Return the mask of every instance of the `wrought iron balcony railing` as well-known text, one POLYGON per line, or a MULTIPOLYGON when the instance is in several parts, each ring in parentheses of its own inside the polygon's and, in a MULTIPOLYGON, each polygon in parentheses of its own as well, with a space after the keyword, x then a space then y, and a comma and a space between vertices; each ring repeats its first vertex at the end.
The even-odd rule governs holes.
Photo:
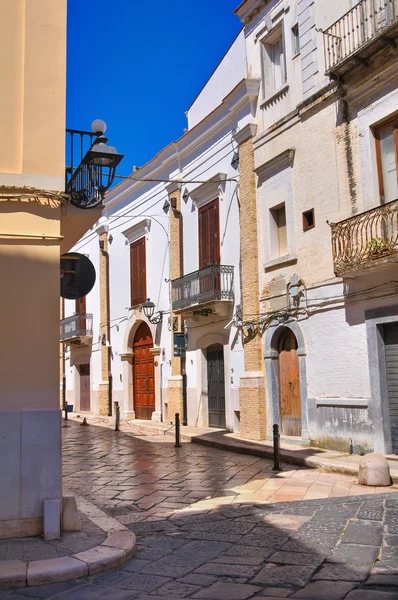
MULTIPOLYGON (((339 64, 357 52, 376 37, 382 38, 389 27, 398 21, 398 0, 360 0, 354 7, 324 32, 324 37, 326 72, 330 72, 339 64)), ((396 46, 393 39, 386 38, 385 43, 396 46)))
POLYGON ((234 297, 233 287, 234 281, 234 266, 211 265, 172 281, 172 307, 174 311, 190 308, 214 301, 222 300, 229 301, 233 301, 234 297))
POLYGON ((385 262, 392 257, 398 257, 398 199, 377 207, 338 223, 331 223, 334 269, 336 276, 341 276, 370 267, 381 262, 385 262))
POLYGON ((81 337, 89 337, 93 335, 93 314, 76 314, 60 321, 60 342, 68 342, 81 337))

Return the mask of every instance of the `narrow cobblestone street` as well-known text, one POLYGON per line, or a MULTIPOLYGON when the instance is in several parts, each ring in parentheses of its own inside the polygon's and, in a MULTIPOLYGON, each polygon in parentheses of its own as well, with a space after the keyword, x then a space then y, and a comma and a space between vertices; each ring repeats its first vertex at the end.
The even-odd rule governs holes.
POLYGON ((64 600, 93 600, 104 597, 114 600, 191 598, 215 600, 243 600, 256 597, 328 600, 398 600, 398 496, 396 488, 369 488, 358 486, 352 477, 284 465, 282 473, 273 473, 271 461, 183 442, 181 449, 163 436, 148 437, 133 435, 126 424, 120 433, 104 426, 91 425, 86 428, 71 420, 64 430, 64 486, 72 492, 88 499, 124 524, 137 535, 137 556, 117 570, 72 582, 0 592, 0 598, 19 600, 30 598, 58 598, 64 600))

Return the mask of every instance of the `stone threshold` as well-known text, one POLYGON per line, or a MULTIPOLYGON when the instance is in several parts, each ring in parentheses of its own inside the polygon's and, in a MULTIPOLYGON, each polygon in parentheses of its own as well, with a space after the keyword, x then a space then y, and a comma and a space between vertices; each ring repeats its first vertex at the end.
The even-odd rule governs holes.
POLYGON ((76 500, 79 511, 83 513, 101 529, 107 534, 105 541, 100 544, 82 552, 74 553, 69 556, 33 561, 11 560, 0 560, 0 590, 12 589, 65 582, 70 580, 97 574, 121 566, 136 553, 136 537, 131 531, 87 500, 75 495, 76 500))
MULTIPOLYGON (((359 464, 361 456, 342 453, 310 446, 297 445, 284 443, 281 438, 280 451, 280 461, 284 463, 319 469, 330 472, 353 476, 357 476, 359 472, 359 464)), ((180 439, 186 442, 191 442, 217 448, 260 457, 273 460, 273 446, 271 442, 266 440, 260 441, 254 441, 243 438, 238 434, 231 433, 218 429, 187 426, 181 426, 180 439)), ((170 423, 162 423, 150 421, 135 420, 122 423, 125 431, 145 435, 160 435, 174 438, 175 430, 170 423)), ((111 427, 114 423, 114 417, 97 417, 93 415, 87 417, 87 421, 98 424, 107 423, 111 427)), ((394 484, 398 484, 398 463, 390 457, 386 456, 389 462, 392 480, 394 484)), ((74 420, 81 421, 82 416, 73 415, 74 420)))

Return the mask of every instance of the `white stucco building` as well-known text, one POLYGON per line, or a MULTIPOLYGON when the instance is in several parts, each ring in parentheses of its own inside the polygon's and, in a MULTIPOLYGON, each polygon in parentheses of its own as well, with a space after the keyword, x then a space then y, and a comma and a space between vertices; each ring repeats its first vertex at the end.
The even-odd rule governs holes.
POLYGON ((83 382, 74 361, 91 361, 91 411, 106 412, 100 394, 111 370, 113 400, 118 400, 126 417, 170 421, 178 410, 189 425, 218 426, 255 439, 271 438, 272 425, 279 422, 284 440, 348 451, 350 447, 387 453, 398 452, 398 311, 395 263, 397 259, 398 71, 395 49, 398 32, 398 0, 341 0, 332 4, 326 0, 245 0, 235 11, 245 27, 188 110, 188 132, 133 174, 138 179, 159 179, 165 183, 125 180, 108 195, 104 220, 79 243, 76 250, 88 254, 96 265, 100 281, 87 298, 86 312, 94 314, 93 345, 72 350, 68 370, 68 401, 81 411, 79 390, 83 382), (163 318, 156 326, 143 315, 142 304, 149 297, 163 318))

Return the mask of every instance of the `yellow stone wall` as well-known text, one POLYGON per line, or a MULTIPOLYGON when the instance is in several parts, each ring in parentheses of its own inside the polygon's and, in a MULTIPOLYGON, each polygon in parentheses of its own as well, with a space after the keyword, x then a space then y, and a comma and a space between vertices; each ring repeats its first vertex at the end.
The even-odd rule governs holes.
MULTIPOLYGON (((254 154, 251 136, 241 142, 239 148, 240 184, 240 229, 241 251, 241 275, 242 297, 243 321, 254 319, 253 315, 258 315, 260 310, 259 295, 258 248, 256 196, 256 177, 254 171, 254 154)), ((260 330, 253 337, 244 339, 244 360, 245 372, 240 381, 240 432, 243 437, 260 440, 266 438, 266 408, 265 383, 262 350, 262 343, 260 330)))

